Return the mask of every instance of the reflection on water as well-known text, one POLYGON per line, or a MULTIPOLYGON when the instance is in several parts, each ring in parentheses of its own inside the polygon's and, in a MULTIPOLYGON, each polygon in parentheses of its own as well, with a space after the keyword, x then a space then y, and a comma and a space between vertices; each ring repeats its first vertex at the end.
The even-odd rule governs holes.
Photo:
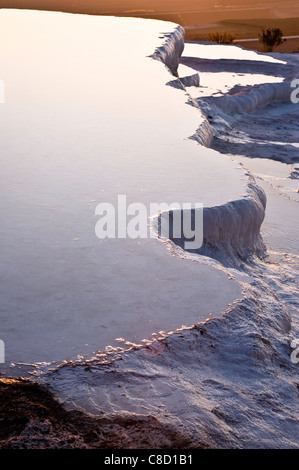
POLYGON ((217 60, 229 59, 230 60, 253 61, 257 61, 280 64, 284 64, 285 62, 272 57, 268 55, 261 54, 254 51, 243 49, 237 46, 228 45, 224 45, 210 44, 210 45, 198 43, 185 43, 184 56, 197 57, 202 59, 217 60))
POLYGON ((7 346, 7 361, 41 361, 61 358, 104 348, 118 336, 134 342, 161 330, 168 331, 220 313, 228 303, 240 295, 240 287, 210 267, 169 255, 164 245, 155 239, 135 240, 99 240, 95 234, 95 207, 102 202, 116 203, 119 194, 126 194, 128 202, 159 203, 201 202, 205 205, 220 204, 243 193, 246 180, 240 167, 212 150, 206 149, 187 139, 199 125, 201 117, 197 109, 186 106, 187 96, 184 91, 165 86, 170 76, 163 64, 148 58, 162 41, 161 32, 173 30, 174 25, 153 21, 94 17, 56 13, 1 10, 0 15, 0 52, 1 68, 7 91, 6 104, 0 107, 2 180, 1 187, 1 304, 3 325, 2 338, 7 346))

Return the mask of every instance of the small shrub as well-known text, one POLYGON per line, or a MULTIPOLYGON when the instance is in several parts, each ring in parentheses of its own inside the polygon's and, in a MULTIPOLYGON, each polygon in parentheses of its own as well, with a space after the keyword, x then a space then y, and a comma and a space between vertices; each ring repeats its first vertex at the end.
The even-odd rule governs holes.
POLYGON ((283 38, 283 34, 281 30, 278 28, 270 28, 272 29, 267 29, 262 31, 259 35, 259 41, 262 45, 264 51, 267 52, 272 52, 274 48, 279 46, 280 45, 284 42, 283 38))
POLYGON ((223 33, 216 32, 212 33, 209 33, 208 36, 208 40, 211 42, 213 42, 221 44, 232 44, 233 42, 236 38, 237 37, 233 35, 225 32, 223 33))

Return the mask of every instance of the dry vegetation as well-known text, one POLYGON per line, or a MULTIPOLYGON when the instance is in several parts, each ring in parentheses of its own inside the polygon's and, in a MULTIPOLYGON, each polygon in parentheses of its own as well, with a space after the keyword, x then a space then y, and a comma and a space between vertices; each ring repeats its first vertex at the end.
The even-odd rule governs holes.
POLYGON ((213 33, 209 33, 208 36, 208 41, 217 43, 222 44, 232 44, 236 38, 236 36, 225 32, 223 33, 215 32, 213 33))

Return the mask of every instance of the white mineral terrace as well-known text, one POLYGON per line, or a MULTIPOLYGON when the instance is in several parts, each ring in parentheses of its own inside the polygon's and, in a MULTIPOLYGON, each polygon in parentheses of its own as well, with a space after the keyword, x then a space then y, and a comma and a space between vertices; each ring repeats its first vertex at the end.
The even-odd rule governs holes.
POLYGON ((1 133, 0 153, 1 157, 1 312, 0 337, 5 342, 6 362, 36 362, 60 360, 118 345, 117 338, 138 342, 162 330, 167 332, 221 314, 230 302, 241 296, 240 285, 212 266, 172 255, 164 244, 155 238, 133 239, 100 239, 95 236, 95 227, 99 217, 95 215, 95 207, 102 202, 116 204, 118 195, 126 195, 128 204, 138 202, 147 206, 151 203, 203 203, 206 208, 239 198, 246 191, 247 179, 239 164, 189 139, 203 119, 198 109, 186 105, 186 92, 166 85, 173 77, 163 63, 148 57, 165 41, 164 33, 173 34, 177 25, 156 21, 30 11, 0 10, 1 78, 5 86, 5 103, 0 105, 1 133))

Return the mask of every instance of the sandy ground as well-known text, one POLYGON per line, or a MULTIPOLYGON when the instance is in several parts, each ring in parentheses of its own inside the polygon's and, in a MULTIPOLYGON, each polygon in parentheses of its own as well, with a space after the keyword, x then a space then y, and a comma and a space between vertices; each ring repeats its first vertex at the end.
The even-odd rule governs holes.
MULTIPOLYGON (((295 38, 293 39, 287 39, 283 44, 276 48, 275 48, 274 52, 285 53, 299 53, 299 38, 295 38)), ((262 47, 258 40, 239 41, 237 40, 236 39, 235 44, 241 45, 243 47, 250 49, 256 50, 260 52, 262 52, 262 47)))
MULTIPOLYGON (((103 0, 99 2, 95 0, 79 0, 75 2, 71 0, 0 0, 0 8, 17 8, 51 10, 55 10, 76 13, 84 13, 102 15, 124 16, 157 19, 177 23, 185 28, 187 40, 207 40, 208 32, 223 31, 234 34, 239 38, 255 38, 262 29, 270 27, 279 27, 285 36, 292 36, 299 35, 299 3, 294 0, 281 0, 260 2, 256 0, 251 1, 245 0, 240 1, 222 0, 221 3, 210 0, 202 0, 198 2, 194 0, 180 1, 182 0, 163 0, 163 2, 155 0, 143 0, 136 3, 132 0, 103 0)), ((293 52, 297 50, 299 45, 299 39, 288 41, 276 51, 281 52, 293 52)), ((258 42, 241 43, 246 48, 261 50, 258 42)))

